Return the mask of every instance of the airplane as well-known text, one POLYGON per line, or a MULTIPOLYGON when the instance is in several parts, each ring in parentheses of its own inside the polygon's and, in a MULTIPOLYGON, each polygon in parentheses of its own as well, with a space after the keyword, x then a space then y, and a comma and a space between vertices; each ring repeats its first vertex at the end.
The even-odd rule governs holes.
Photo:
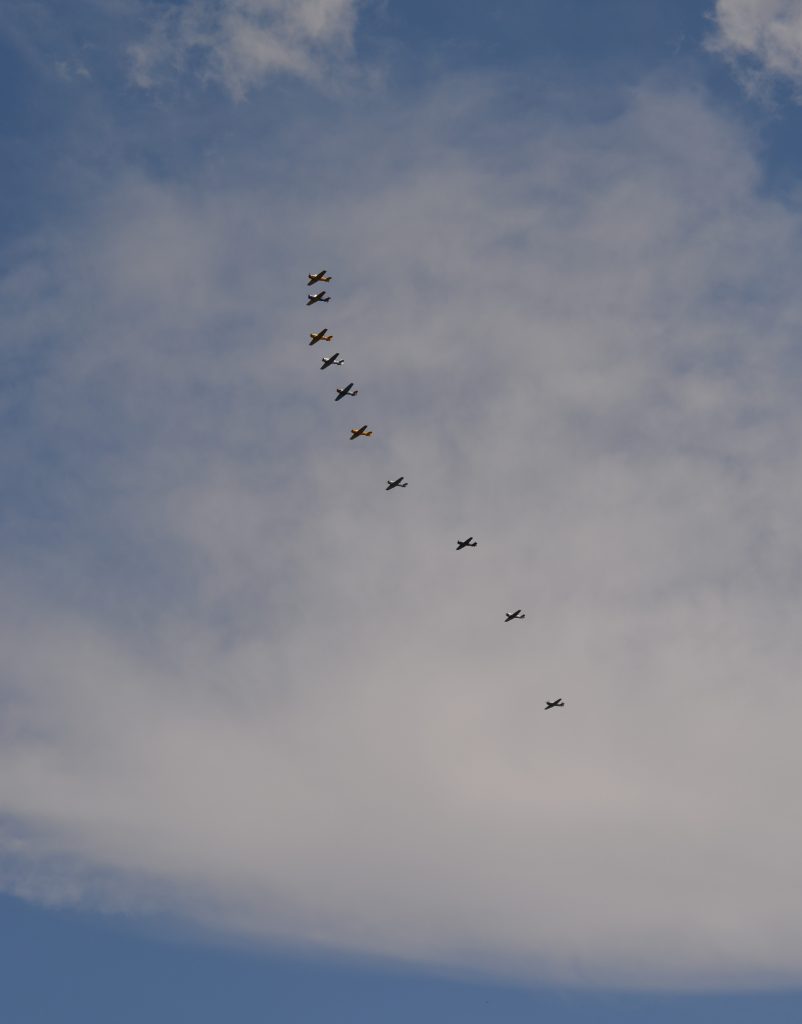
POLYGON ((366 424, 359 428, 353 428, 352 427, 350 441, 360 436, 369 437, 373 436, 373 432, 368 430, 367 429, 367 424, 366 424))
POLYGON ((325 289, 323 291, 313 294, 309 294, 307 304, 305 305, 310 306, 318 302, 329 302, 331 297, 326 295, 325 289))
POLYGON ((331 276, 325 276, 327 271, 323 270, 315 274, 308 274, 308 287, 310 287, 316 283, 327 283, 332 280, 331 276))
POLYGON ((343 359, 337 359, 340 353, 336 352, 327 358, 323 357, 320 369, 325 369, 332 365, 342 366, 344 361, 343 359))
POLYGON ((564 702, 561 697, 553 701, 547 701, 544 710, 546 710, 557 707, 563 707, 565 706, 564 702))
POLYGON ((458 540, 457 547, 457 551, 461 550, 465 547, 470 547, 472 548, 478 546, 476 541, 475 543, 472 536, 470 536, 464 541, 458 540))
POLYGON ((312 346, 321 340, 329 342, 333 340, 333 335, 326 335, 326 327, 317 333, 310 333, 310 339, 309 345, 312 346))
POLYGON ((525 619, 525 614, 519 609, 512 613, 505 613, 505 622, 511 621, 515 619, 525 619))
POLYGON ((406 482, 402 482, 405 477, 401 476, 393 481, 388 480, 386 490, 389 491, 397 487, 401 487, 406 488, 409 484, 406 482))
POLYGON ((353 387, 353 381, 343 388, 337 388, 337 394, 334 400, 336 402, 347 396, 355 396, 359 393, 358 390, 351 390, 353 387))

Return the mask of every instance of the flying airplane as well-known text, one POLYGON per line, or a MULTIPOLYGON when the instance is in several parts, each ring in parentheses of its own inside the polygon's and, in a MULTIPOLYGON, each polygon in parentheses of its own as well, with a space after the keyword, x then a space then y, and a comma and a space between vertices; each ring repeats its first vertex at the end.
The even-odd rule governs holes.
POLYGON ((564 702, 561 697, 553 701, 547 701, 544 710, 546 710, 557 707, 563 707, 565 706, 564 702))
POLYGON ((337 394, 334 400, 336 402, 347 396, 355 396, 359 393, 357 389, 351 390, 353 387, 353 382, 351 382, 343 388, 337 388, 337 394))
POLYGON ((327 283, 332 280, 331 276, 326 276, 326 271, 323 270, 315 274, 308 274, 308 287, 310 287, 316 283, 327 283))
POLYGON ((388 480, 386 490, 389 491, 397 487, 401 487, 406 488, 409 484, 406 482, 402 482, 405 477, 401 476, 393 481, 388 480))
POLYGON ((458 540, 457 547, 457 551, 461 550, 466 547, 470 547, 472 548, 478 546, 476 541, 474 541, 472 536, 470 536, 464 541, 458 540))
POLYGON ((326 295, 325 289, 317 293, 308 295, 308 300, 306 305, 310 306, 318 302, 329 302, 331 297, 326 295))
POLYGON ((329 342, 333 340, 333 335, 326 335, 326 327, 317 333, 310 333, 310 339, 309 345, 312 346, 321 340, 329 342))
POLYGON ((505 622, 511 621, 515 619, 524 619, 525 615, 520 608, 512 613, 505 613, 505 622))
POLYGON ((360 436, 369 437, 373 436, 373 432, 367 429, 367 424, 366 424, 359 428, 351 428, 351 435, 350 439, 352 440, 360 436))
POLYGON ((338 359, 339 353, 337 351, 327 358, 323 357, 320 369, 325 369, 332 365, 342 366, 344 361, 343 359, 338 359))

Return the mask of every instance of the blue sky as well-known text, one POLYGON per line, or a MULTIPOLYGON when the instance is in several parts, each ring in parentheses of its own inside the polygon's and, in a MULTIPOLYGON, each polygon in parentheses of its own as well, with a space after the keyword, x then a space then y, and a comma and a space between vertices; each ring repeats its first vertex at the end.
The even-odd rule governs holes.
POLYGON ((389 967, 253 952, 204 944, 173 932, 160 938, 155 933, 172 929, 151 921, 133 928, 130 921, 66 911, 45 911, 7 899, 3 901, 4 1007, 18 1021, 85 1020, 93 1022, 112 1018, 126 1024, 147 1017, 161 1021, 185 1016, 202 1024, 228 1018, 246 1021, 268 1013, 299 1022, 327 1019, 335 1022, 385 1020, 394 1024, 415 1015, 423 1019, 524 1022, 541 1015, 550 1020, 577 1022, 693 1021, 784 1022, 795 1018, 800 998, 786 993, 690 996, 597 992, 587 994, 565 989, 531 989, 474 978, 453 978, 389 967))
POLYGON ((620 0, 475 4, 340 0, 85 0, 72 4, 10 2, 0 16, 3 117, 0 262, 2 552, 0 709, 0 918, 14 1021, 244 1018, 267 1011, 303 1021, 417 1018, 475 1020, 789 1020, 802 1004, 801 829, 797 821, 800 514, 800 116, 802 5, 794 0, 620 0), (305 308, 305 273, 326 266, 333 275, 331 306, 305 308), (322 373, 307 334, 326 326, 346 365, 322 373), (334 387, 354 380, 360 396, 333 405, 334 387), (454 540, 472 533, 480 547, 454 558, 454 540), (347 430, 365 421, 375 437, 349 444, 347 430), (387 495, 383 481, 404 473, 410 488, 387 495), (505 628, 502 612, 521 606, 528 619, 505 628), (543 716, 543 701, 561 695, 566 711, 543 716))

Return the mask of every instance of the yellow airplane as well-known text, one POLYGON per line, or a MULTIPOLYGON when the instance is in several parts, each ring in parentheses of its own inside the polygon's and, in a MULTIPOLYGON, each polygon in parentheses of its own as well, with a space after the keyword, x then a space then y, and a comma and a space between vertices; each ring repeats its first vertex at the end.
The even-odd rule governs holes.
POLYGON ((310 333, 310 339, 309 345, 312 346, 321 341, 331 342, 333 339, 333 335, 326 335, 326 327, 317 333, 310 333))
POLYGON ((307 287, 310 287, 314 284, 320 282, 327 283, 332 280, 331 276, 326 276, 326 270, 322 270, 316 274, 308 274, 308 283, 307 287))
POLYGON ((373 432, 367 429, 367 424, 366 424, 359 428, 352 428, 350 440, 352 440, 360 436, 369 437, 373 436, 373 432))

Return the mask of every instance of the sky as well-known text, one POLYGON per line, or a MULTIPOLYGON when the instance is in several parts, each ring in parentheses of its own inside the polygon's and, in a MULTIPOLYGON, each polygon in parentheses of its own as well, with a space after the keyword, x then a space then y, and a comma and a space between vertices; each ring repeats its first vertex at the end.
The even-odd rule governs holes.
POLYGON ((269 1011, 303 1022, 362 1019, 615 1021, 792 1019, 802 1008, 802 832, 798 804, 802 453, 800 446, 802 3, 797 0, 509 0, 503 4, 367 0, 9 0, 0 14, 3 133, 0 143, 0 547, 0 932, 15 1022, 251 1018, 269 1011), (306 274, 327 268, 331 304, 306 307, 306 274), (360 394, 334 404, 335 389, 353 381, 360 394), (324 327, 335 339, 309 347, 309 334, 324 327), (321 371, 321 355, 336 352, 345 364, 321 371), (386 481, 404 474, 410 486, 387 493, 386 481), (374 436, 348 440, 363 422, 374 436))

